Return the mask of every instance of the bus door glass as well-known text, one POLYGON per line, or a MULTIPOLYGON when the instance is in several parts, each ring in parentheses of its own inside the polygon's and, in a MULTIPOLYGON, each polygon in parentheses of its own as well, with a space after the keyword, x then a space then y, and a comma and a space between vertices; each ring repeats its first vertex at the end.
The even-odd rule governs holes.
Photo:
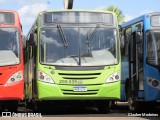
POLYGON ((131 28, 130 28, 125 29, 127 28, 123 29, 123 33, 124 32, 122 36, 124 41, 121 42, 125 42, 121 44, 123 44, 121 48, 122 63, 122 80, 124 80, 124 81, 129 78, 129 51, 130 53, 129 46, 131 38, 131 28))
POLYGON ((143 23, 141 22, 132 26, 132 34, 131 47, 130 51, 131 49, 131 62, 130 60, 131 64, 131 81, 133 81, 133 85, 136 97, 138 95, 138 91, 140 90, 144 90, 143 77, 143 46, 142 48, 143 44, 143 23))

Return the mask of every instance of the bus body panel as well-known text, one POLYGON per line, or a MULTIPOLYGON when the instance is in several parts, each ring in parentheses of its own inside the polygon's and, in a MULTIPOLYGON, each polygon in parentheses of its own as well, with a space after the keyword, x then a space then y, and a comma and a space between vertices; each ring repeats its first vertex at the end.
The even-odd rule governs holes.
POLYGON ((43 68, 45 69, 40 69, 37 71, 43 71, 47 74, 53 79, 55 83, 53 84, 41 82, 41 81, 37 79, 38 99, 45 99, 47 100, 50 96, 52 100, 53 99, 80 99, 82 95, 83 96, 82 99, 88 98, 89 99, 112 99, 110 98, 119 99, 120 97, 120 80, 119 82, 111 83, 106 83, 106 81, 111 74, 115 72, 119 72, 119 70, 120 66, 118 65, 116 66, 106 67, 102 70, 95 70, 79 71, 67 70, 69 71, 63 70, 54 70, 54 74, 50 74, 53 69, 49 69, 46 67, 43 68), (87 91, 85 92, 74 92, 73 89, 76 86, 83 86, 87 87, 87 91), (93 73, 95 74, 99 73, 99 75, 93 75, 93 73), (74 80, 78 81, 78 83, 75 83, 74 80), (97 77, 95 79, 91 78, 93 77, 97 77), (66 96, 70 96, 69 98, 66 96), (63 74, 65 75, 60 75, 63 74), (75 74, 76 76, 73 75, 75 74), (68 80, 67 78, 68 76, 68 80))
MULTIPOLYGON (((105 69, 99 70, 93 70, 95 69, 91 70, 65 70, 50 69, 44 67, 44 69, 40 69, 37 71, 43 71, 51 77, 52 77, 52 78, 55 83, 56 84, 69 84, 70 83, 66 83, 62 81, 59 80, 82 80, 80 81, 84 82, 79 84, 85 85, 90 84, 104 84, 107 79, 109 76, 110 75, 115 72, 119 72, 119 67, 121 66, 117 65, 113 66, 115 67, 110 66, 108 67, 103 68, 105 69), (54 74, 51 74, 51 71, 53 70, 54 72, 54 74)), ((74 83, 72 83, 70 84, 75 84, 74 83)), ((76 85, 77 84, 79 83, 75 83, 76 85)))
POLYGON ((149 78, 152 78, 154 81, 154 79, 159 81, 160 83, 160 73, 158 69, 155 69, 155 68, 148 65, 146 65, 146 73, 145 77, 146 83, 145 98, 146 101, 153 101, 160 100, 160 86, 156 87, 154 87, 150 84, 152 84, 152 81, 149 81, 149 78))
POLYGON ((0 28, 14 28, 18 30, 19 32, 19 41, 18 39, 19 51, 20 56, 19 58, 19 62, 18 64, 6 65, 0 66, 0 100, 22 100, 24 97, 24 66, 23 53, 22 46, 23 48, 22 39, 22 27, 20 22, 20 18, 17 12, 16 11, 8 10, 0 10, 0 12, 10 12, 14 14, 14 24, 0 24, 0 28), (11 83, 7 83, 7 82, 11 76, 19 72, 23 73, 22 74, 22 80, 11 83))
MULTIPOLYGON (((141 16, 123 24, 121 26, 122 29, 128 28, 140 22, 143 22, 143 40, 143 72, 144 70, 143 77, 143 85, 144 89, 143 90, 139 90, 138 93, 137 99, 141 99, 145 101, 156 101, 160 100, 160 87, 153 87, 152 83, 150 82, 148 82, 150 77, 151 78, 155 79, 160 82, 160 73, 158 69, 152 66, 147 64, 146 61, 147 54, 146 48, 147 50, 146 43, 147 45, 146 35, 147 31, 152 30, 155 28, 151 26, 150 16, 154 14, 146 14, 142 16, 141 16)), ((125 76, 124 73, 121 73, 122 77, 121 92, 121 99, 122 101, 126 101, 127 100, 127 96, 126 85, 128 85, 126 82, 129 76, 129 71, 125 76)), ((125 62, 122 57, 122 72, 129 68, 129 66, 123 63, 125 62)))
POLYGON ((24 90, 23 85, 24 87, 24 81, 20 81, 10 84, 6 85, 8 84, 2 85, 0 85, 0 100, 23 100, 24 95, 23 97, 24 90))
MULTIPOLYGON (((160 83, 160 73, 158 69, 149 65, 146 64, 146 56, 148 55, 144 54, 144 81, 145 81, 147 82, 144 82, 144 86, 145 84, 146 88, 144 92, 145 96, 145 100, 148 101, 155 101, 160 100, 160 87, 156 87, 156 88, 152 86, 150 82, 148 82, 148 78, 153 78, 159 81, 160 83)), ((145 25, 144 28, 145 32, 144 35, 146 36, 147 29, 148 30, 153 29, 150 24, 151 23, 150 18, 148 14, 144 15, 145 20, 144 18, 144 21, 145 25)), ((146 51, 147 47, 145 46, 144 47, 144 53, 148 52, 146 51)), ((144 37, 144 44, 146 45, 146 37, 144 37)))
MULTIPOLYGON (((110 75, 114 73, 115 72, 120 72, 121 68, 120 52, 119 47, 119 41, 117 42, 118 44, 118 51, 117 53, 119 57, 118 62, 118 64, 105 66, 99 66, 104 68, 103 69, 97 70, 93 68, 98 66, 86 66, 87 67, 91 69, 85 70, 86 69, 78 70, 69 69, 63 70, 54 65, 47 65, 40 63, 40 28, 44 26, 41 23, 41 17, 43 13, 42 11, 37 18, 37 20, 32 27, 32 29, 36 29, 37 34, 36 32, 37 37, 36 42, 37 46, 34 49, 33 47, 29 50, 28 51, 28 56, 30 56, 27 61, 28 63, 28 73, 35 73, 33 74, 28 74, 26 94, 26 98, 32 100, 33 98, 37 100, 99 100, 111 100, 116 99, 116 100, 120 98, 120 79, 116 82, 110 83, 106 83, 106 81, 110 75), (52 78, 54 82, 55 83, 45 83, 38 79, 38 72, 42 72, 46 74, 52 78), (82 87, 86 87, 88 91, 81 91, 77 92, 73 91, 74 87, 77 87, 75 86, 82 87), (79 82, 73 83, 69 83, 75 80, 79 82), (34 56, 38 56, 35 59, 34 56), (35 66, 36 64, 36 68, 32 68, 35 66), (54 74, 52 73, 54 70, 54 74), (30 72, 33 71, 35 72, 30 72)), ((73 68, 80 67, 82 66, 65 66, 64 67, 69 67, 73 68)), ((81 12, 86 12, 84 11, 86 10, 79 11, 81 10, 71 10, 72 11, 81 12)), ((51 12, 64 12, 65 10, 61 10, 63 11, 48 11, 51 12)), ((115 30, 117 27, 117 23, 115 22, 115 30)), ((94 12, 96 11, 85 11, 87 12, 94 12)), ((65 11, 70 11, 69 9, 65 11)), ((29 31, 32 32, 32 30, 29 31)), ((101 12, 103 11, 98 11, 101 12)), ((29 36, 30 32, 28 35, 29 36)), ((84 67, 83 65, 82 68, 84 67)))
POLYGON ((23 76, 23 80, 13 83, 11 83, 7 84, 7 82, 11 76, 19 71, 23 71, 24 73, 23 68, 23 67, 19 65, 14 66, 0 67, 0 74, 1 72, 0 78, 1 82, 0 80, 0 100, 7 100, 14 99, 18 100, 17 99, 21 100, 23 99, 24 87, 23 88, 24 84, 24 78, 23 76))
POLYGON ((1 66, 0 69, 0 85, 2 85, 6 84, 6 83, 10 77, 14 74, 19 71, 23 71, 24 68, 22 66, 18 65, 14 65, 12 66, 8 66, 4 67, 6 66, 1 66))
POLYGON ((97 85, 93 85, 87 86, 85 84, 85 87, 87 87, 87 91, 85 92, 74 92, 73 89, 74 86, 68 85, 64 85, 50 84, 39 81, 38 82, 38 99, 43 100, 96 100, 100 99, 109 100, 116 99, 116 100, 120 98, 120 82, 118 82, 107 84, 97 85))

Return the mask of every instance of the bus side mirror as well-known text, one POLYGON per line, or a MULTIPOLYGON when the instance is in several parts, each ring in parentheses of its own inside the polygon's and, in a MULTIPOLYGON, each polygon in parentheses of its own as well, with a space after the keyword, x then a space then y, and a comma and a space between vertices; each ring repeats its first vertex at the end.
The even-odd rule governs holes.
POLYGON ((124 48, 124 36, 121 36, 120 41, 120 47, 123 48, 124 48))
POLYGON ((32 46, 36 46, 36 42, 35 33, 31 33, 29 39, 29 44, 32 46))

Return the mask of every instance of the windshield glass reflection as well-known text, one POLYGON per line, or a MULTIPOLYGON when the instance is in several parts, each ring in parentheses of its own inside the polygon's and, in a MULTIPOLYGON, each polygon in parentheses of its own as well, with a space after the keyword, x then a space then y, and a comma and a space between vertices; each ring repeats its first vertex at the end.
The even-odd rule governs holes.
POLYGON ((0 59, 1 57, 0 62, 0 66, 8 65, 17 64, 20 62, 19 59, 19 34, 17 29, 13 28, 0 28, 0 59))
POLYGON ((45 64, 63 65, 72 66, 79 66, 77 65, 86 66, 94 66, 117 64, 116 52, 116 48, 117 34, 115 29, 95 26, 96 27, 74 27, 62 28, 64 27, 58 28, 42 28, 41 30, 41 34, 40 36, 41 40, 40 44, 41 44, 40 50, 41 48, 41 55, 40 53, 41 58, 41 62, 45 64))

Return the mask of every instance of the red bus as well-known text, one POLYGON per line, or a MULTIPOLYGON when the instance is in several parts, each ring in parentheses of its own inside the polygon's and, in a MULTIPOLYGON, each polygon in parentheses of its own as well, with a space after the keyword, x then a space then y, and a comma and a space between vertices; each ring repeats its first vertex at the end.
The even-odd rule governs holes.
POLYGON ((24 95, 24 64, 23 55, 22 32, 22 27, 21 25, 19 16, 17 12, 8 10, 0 10, 0 102, 1 108, 7 108, 9 112, 10 111, 16 111, 18 107, 18 101, 23 99, 24 95))

